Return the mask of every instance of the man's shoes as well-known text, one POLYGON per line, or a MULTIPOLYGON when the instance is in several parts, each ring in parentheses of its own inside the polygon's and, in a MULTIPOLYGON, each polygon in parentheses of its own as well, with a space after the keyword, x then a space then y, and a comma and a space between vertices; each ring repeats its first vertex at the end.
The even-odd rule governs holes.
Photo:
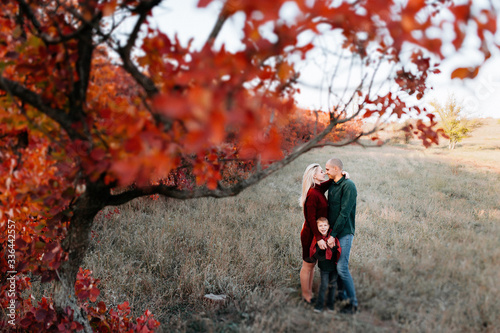
POLYGON ((357 313, 358 309, 358 307, 356 306, 354 306, 350 303, 345 306, 345 307, 340 310, 340 313, 347 314, 353 314, 357 313))

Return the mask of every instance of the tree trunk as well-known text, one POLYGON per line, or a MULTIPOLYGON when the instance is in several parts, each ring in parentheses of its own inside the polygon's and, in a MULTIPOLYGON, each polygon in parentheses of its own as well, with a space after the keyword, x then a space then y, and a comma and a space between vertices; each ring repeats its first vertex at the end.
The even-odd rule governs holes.
POLYGON ((85 256, 90 243, 93 220, 95 216, 105 205, 105 203, 110 194, 109 188, 103 185, 99 185, 92 183, 87 185, 87 189, 83 195, 76 201, 73 211, 73 215, 68 229, 68 233, 62 244, 63 249, 68 252, 68 260, 62 263, 58 273, 59 280, 55 282, 54 291, 54 303, 58 312, 65 312, 68 307, 73 310, 73 320, 78 322, 84 326, 83 332, 93 332, 88 320, 87 315, 84 310, 79 307, 75 293, 75 288, 76 276, 85 256))

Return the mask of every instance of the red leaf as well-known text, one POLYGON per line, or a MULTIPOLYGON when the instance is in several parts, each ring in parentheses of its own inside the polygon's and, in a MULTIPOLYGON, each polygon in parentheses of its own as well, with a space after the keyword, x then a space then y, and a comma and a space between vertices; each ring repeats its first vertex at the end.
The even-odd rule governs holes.
POLYGON ((61 332, 68 332, 68 331, 66 327, 65 323, 61 323, 57 326, 60 333, 61 332))
POLYGON ((93 302, 95 302, 100 293, 100 290, 97 288, 95 287, 90 290, 90 300, 93 302))
POLYGON ((457 68, 452 72, 451 77, 452 79, 457 78, 463 79, 467 77, 468 76, 470 71, 466 68, 457 68))
POLYGON ((84 300, 88 298, 90 294, 90 292, 86 290, 81 290, 83 291, 80 291, 77 295, 78 298, 83 301, 84 300))
POLYGON ((197 6, 199 8, 203 8, 208 6, 213 0, 199 0, 197 6))
POLYGON ((27 318, 23 318, 19 323, 21 327, 26 329, 27 328, 31 325, 32 321, 31 319, 27 318))
POLYGON ((137 153, 141 151, 142 147, 142 142, 140 137, 136 136, 131 138, 126 141, 124 146, 125 150, 129 153, 137 153))
POLYGON ((104 302, 102 301, 100 301, 97 306, 99 313, 101 313, 101 314, 106 312, 106 306, 104 302))
POLYGON ((91 158, 95 161, 99 161, 103 160, 106 154, 106 152, 101 148, 97 148, 93 149, 90 155, 91 158))
POLYGON ((117 1, 115 0, 104 4, 102 10, 103 16, 109 16, 113 14, 117 5, 117 1))
POLYGON ((117 306, 119 310, 125 310, 129 309, 129 302, 127 301, 123 302, 125 303, 120 304, 117 306))
POLYGON ((47 311, 43 309, 38 309, 35 313, 35 317, 37 321, 42 322, 43 322, 47 315, 47 311))
POLYGON ((452 79, 457 78, 462 79, 469 78, 473 78, 477 76, 479 69, 479 67, 474 67, 476 68, 458 68, 453 71, 451 75, 451 77, 452 79))

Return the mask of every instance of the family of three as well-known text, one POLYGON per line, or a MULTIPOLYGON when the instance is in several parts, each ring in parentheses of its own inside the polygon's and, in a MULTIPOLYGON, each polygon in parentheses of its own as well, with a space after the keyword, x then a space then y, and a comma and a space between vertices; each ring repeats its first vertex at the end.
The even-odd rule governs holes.
POLYGON ((303 175, 302 192, 300 199, 300 204, 304 211, 305 221, 301 233, 301 240, 303 252, 303 262, 300 274, 300 279, 303 301, 315 305, 314 312, 321 312, 325 305, 330 310, 334 309, 335 299, 341 300, 344 306, 340 312, 349 313, 356 313, 358 305, 353 280, 349 270, 349 255, 355 231, 355 218, 357 189, 347 173, 343 171, 343 162, 339 159, 333 158, 327 161, 324 171, 319 164, 312 164, 307 167, 303 175), (317 300, 313 298, 312 288, 315 266, 317 262, 321 272, 321 280, 317 300), (335 298, 335 285, 338 285, 338 294, 335 298), (328 190, 328 200, 324 195, 328 190))

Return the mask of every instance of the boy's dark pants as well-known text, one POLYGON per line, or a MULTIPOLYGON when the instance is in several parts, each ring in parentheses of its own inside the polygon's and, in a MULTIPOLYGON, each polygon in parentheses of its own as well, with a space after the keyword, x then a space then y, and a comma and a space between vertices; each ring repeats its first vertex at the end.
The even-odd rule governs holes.
POLYGON ((334 307, 335 287, 337 280, 337 271, 335 270, 330 272, 321 270, 320 272, 321 276, 321 281, 318 294, 317 302, 315 307, 318 309, 323 309, 325 302, 325 295, 328 288, 328 292, 326 302, 326 306, 330 308, 334 307))

